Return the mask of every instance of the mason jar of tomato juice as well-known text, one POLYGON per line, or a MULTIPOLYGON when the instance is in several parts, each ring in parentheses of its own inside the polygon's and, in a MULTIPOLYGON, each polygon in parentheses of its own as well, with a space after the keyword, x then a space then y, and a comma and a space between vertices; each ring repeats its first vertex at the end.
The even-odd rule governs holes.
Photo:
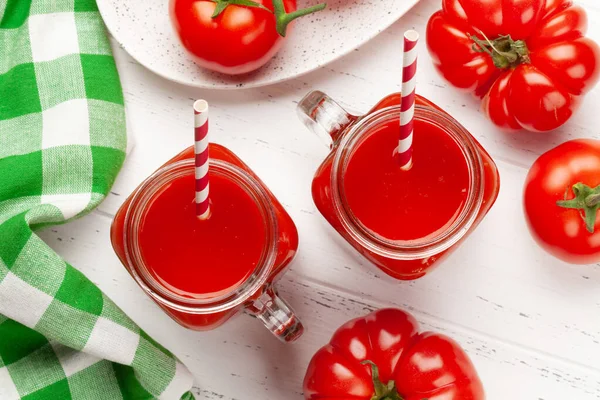
POLYGON ((495 163, 478 142, 456 120, 429 101, 417 95, 414 118, 412 167, 408 170, 401 169, 394 156, 399 137, 400 93, 387 96, 365 115, 355 116, 346 111, 324 93, 315 90, 301 100, 298 107, 299 116, 308 128, 330 143, 331 151, 316 172, 312 185, 312 195, 317 208, 338 233, 361 254, 387 274, 400 280, 412 280, 423 276, 453 251, 478 225, 493 205, 499 192, 499 177, 495 163))
POLYGON ((197 330, 215 329, 241 310, 258 318, 283 342, 292 342, 304 332, 302 325, 286 302, 278 296, 275 284, 295 255, 298 245, 298 234, 293 221, 275 197, 249 168, 229 150, 216 144, 209 144, 210 217, 204 220, 197 218, 195 208, 194 148, 189 148, 169 161, 143 182, 125 202, 116 215, 111 230, 112 244, 121 261, 135 280, 157 304, 182 326, 197 330))

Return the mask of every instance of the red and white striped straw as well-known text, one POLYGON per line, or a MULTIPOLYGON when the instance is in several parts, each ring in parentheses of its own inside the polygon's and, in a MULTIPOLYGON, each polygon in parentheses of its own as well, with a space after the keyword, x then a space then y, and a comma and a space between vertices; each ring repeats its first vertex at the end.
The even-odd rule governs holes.
POLYGON ((209 196, 209 147, 208 128, 209 104, 204 100, 196 100, 193 105, 194 112, 195 140, 195 191, 196 213, 197 217, 201 219, 205 219, 209 217, 210 213, 209 196))
POLYGON ((413 138, 413 126, 415 99, 417 60, 417 45, 419 37, 419 33, 413 30, 407 30, 404 35, 403 68, 401 92, 402 96, 401 102, 400 123, 400 133, 399 144, 397 150, 397 159, 401 168, 408 171, 412 166, 412 156, 413 150, 412 146, 413 138))

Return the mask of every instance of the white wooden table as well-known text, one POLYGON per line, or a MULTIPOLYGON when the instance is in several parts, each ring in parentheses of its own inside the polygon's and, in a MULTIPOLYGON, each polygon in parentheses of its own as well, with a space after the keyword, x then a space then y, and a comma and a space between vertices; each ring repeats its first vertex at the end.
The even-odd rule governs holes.
MULTIPOLYGON (((459 341, 475 363, 490 399, 588 400, 600 398, 600 269, 597 265, 573 267, 551 258, 535 245, 525 226, 520 196, 527 169, 538 155, 570 138, 600 136, 600 86, 590 93, 580 112, 563 128, 553 133, 537 134, 526 133, 508 134, 496 130, 479 111, 478 101, 449 87, 434 71, 425 48, 421 46, 418 92, 437 103, 464 124, 492 155, 500 169, 502 183, 498 201, 478 229, 447 262, 430 275, 417 281, 403 283, 388 278, 343 245, 315 208, 310 193, 311 178, 328 150, 302 126, 295 114, 296 102, 311 89, 320 89, 355 109, 365 110, 390 91, 399 88, 402 32, 411 26, 424 33, 427 18, 438 8, 441 0, 424 0, 406 17, 349 56, 307 76, 265 88, 235 91, 206 91, 179 86, 152 74, 114 45, 135 143, 109 198, 93 214, 67 225, 46 231, 41 235, 65 258, 82 271, 142 327, 186 363, 196 378, 195 392, 199 399, 279 400, 302 399, 302 377, 312 355, 343 322, 380 307, 395 306, 411 311, 426 329, 444 332, 459 341), (190 103, 201 96, 211 102, 212 139, 230 148, 249 164, 279 198, 297 223, 301 243, 297 258, 280 284, 280 292, 290 301, 308 329, 297 345, 281 345, 259 322, 243 315, 213 332, 195 332, 184 329, 167 317, 140 289, 121 266, 110 245, 109 232, 112 216, 128 194, 153 170, 192 142, 190 103)), ((579 0, 588 10, 591 23, 589 36, 600 43, 600 6, 596 0, 579 0)))

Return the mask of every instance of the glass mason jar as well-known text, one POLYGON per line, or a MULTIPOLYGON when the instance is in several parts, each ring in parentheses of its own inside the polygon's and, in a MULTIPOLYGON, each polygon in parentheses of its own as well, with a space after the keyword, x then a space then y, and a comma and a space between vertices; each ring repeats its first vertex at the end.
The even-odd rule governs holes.
POLYGON ((315 90, 304 97, 298 105, 298 114, 305 125, 330 145, 331 151, 315 174, 312 185, 313 199, 320 212, 338 233, 363 256, 387 274, 397 279, 410 280, 422 277, 447 256, 470 234, 486 215, 496 200, 499 190, 499 175, 494 161, 470 133, 453 118, 431 102, 417 95, 414 118, 432 125, 451 137, 459 147, 468 170, 468 194, 462 208, 456 212, 456 217, 453 222, 432 236, 413 240, 390 240, 367 228, 354 214, 346 199, 344 181, 347 167, 355 149, 373 132, 384 125, 399 120, 401 95, 397 93, 384 98, 365 115, 359 116, 350 114, 324 93, 315 90))
POLYGON ((254 200, 265 224, 266 239, 262 254, 251 274, 236 288, 212 298, 190 298, 170 289, 151 274, 143 258, 138 235, 151 199, 158 193, 166 189, 173 180, 186 174, 194 174, 194 149, 190 147, 169 161, 144 181, 127 199, 117 213, 111 228, 111 240, 118 257, 131 275, 147 294, 174 320, 185 327, 196 330, 208 330, 216 328, 238 313, 242 311, 261 320, 269 330, 283 342, 293 342, 303 333, 303 326, 287 303, 278 296, 275 284, 285 271, 297 251, 298 237, 296 227, 287 212, 259 178, 240 159, 227 149, 215 144, 210 144, 210 171, 236 183, 254 200))

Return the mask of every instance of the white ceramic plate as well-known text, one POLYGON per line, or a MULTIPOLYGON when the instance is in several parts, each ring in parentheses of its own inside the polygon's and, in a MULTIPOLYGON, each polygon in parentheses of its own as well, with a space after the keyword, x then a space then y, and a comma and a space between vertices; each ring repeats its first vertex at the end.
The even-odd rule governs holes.
MULTIPOLYGON (((243 76, 228 76, 199 68, 186 54, 175 35, 168 16, 168 0, 97 0, 99 9, 110 32, 121 46, 136 60, 155 73, 178 83, 202 88, 221 89, 249 88, 273 84, 305 74, 339 58, 368 41, 397 20, 420 0, 324 0, 329 4, 326 10, 298 19, 282 50, 266 65, 257 71, 243 76)), ((299 7, 320 2, 319 0, 299 0, 299 7)))

